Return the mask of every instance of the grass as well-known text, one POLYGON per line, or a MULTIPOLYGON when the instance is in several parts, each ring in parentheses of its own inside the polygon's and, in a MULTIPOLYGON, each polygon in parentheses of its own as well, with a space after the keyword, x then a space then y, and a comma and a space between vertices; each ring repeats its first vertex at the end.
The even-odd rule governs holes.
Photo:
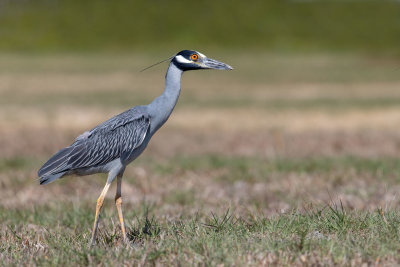
POLYGON ((184 266, 257 266, 262 265, 283 266, 332 265, 359 266, 363 264, 390 266, 399 264, 399 235, 400 147, 398 93, 399 77, 396 73, 396 60, 381 57, 373 59, 361 56, 315 54, 307 56, 240 53, 231 58, 236 72, 207 72, 185 73, 180 101, 167 124, 154 136, 145 153, 126 169, 123 181, 123 208, 129 235, 134 245, 128 248, 122 242, 114 201, 115 183, 111 187, 102 212, 97 246, 93 249, 88 248, 96 201, 105 181, 105 175, 66 178, 46 186, 38 186, 36 174, 38 167, 56 150, 71 143, 78 134, 132 105, 150 101, 162 89, 165 66, 139 74, 138 70, 156 60, 154 56, 61 54, 53 55, 0 55, 0 72, 0 266, 65 265, 70 266, 161 265, 184 266))
MULTIPOLYGON (((396 207, 399 200, 381 201, 380 196, 384 186, 393 187, 394 191, 398 190, 399 172, 398 159, 330 158, 279 159, 270 161, 263 161, 259 158, 210 156, 178 157, 163 163, 144 157, 137 164, 153 175, 150 182, 162 186, 169 182, 171 186, 165 191, 157 187, 153 189, 144 189, 144 199, 136 203, 130 200, 133 188, 143 188, 144 179, 131 179, 132 172, 128 171, 124 181, 125 200, 124 207, 128 235, 135 246, 126 248, 122 242, 116 213, 111 196, 106 202, 102 217, 97 246, 93 249, 88 248, 96 192, 88 189, 96 184, 96 179, 66 179, 46 188, 42 194, 49 190, 55 193, 53 197, 40 199, 39 194, 33 194, 34 200, 28 204, 22 204, 18 201, 0 208, 0 258, 4 265, 113 265, 117 263, 140 265, 193 265, 214 266, 219 264, 256 266, 260 264, 295 265, 324 264, 324 265, 392 264, 399 262, 400 215, 396 207), (367 208, 351 206, 357 203, 358 199, 368 201, 367 208), (201 193, 209 191, 211 187, 224 195, 217 196, 201 193), (304 184, 305 188, 296 188, 294 179, 304 184), (184 179, 194 184, 188 187, 184 185, 184 179), (78 186, 87 196, 75 191, 78 186), (278 203, 288 203, 280 210, 278 203), (256 188, 265 188, 263 192, 257 192, 256 188), (238 192, 251 191, 251 195, 238 192), (155 193, 162 198, 153 198, 155 193)), ((28 187, 32 165, 37 165, 37 159, 8 159, 3 162, 0 174, 11 177, 13 168, 24 171, 29 177, 17 183, 5 183, 2 193, 28 187)), ((37 188, 38 193, 43 189, 37 188)))
POLYGON ((375 0, 363 1, 254 1, 252 5, 238 1, 203 1, 199 3, 188 3, 184 5, 179 1, 158 2, 157 5, 141 0, 112 3, 91 0, 86 2, 76 1, 59 1, 55 3, 46 1, 25 2, 15 1, 2 3, 0 13, 1 36, 0 49, 16 51, 92 51, 140 49, 150 51, 161 48, 190 47, 204 48, 208 47, 241 48, 276 51, 354 51, 366 53, 398 55, 399 27, 398 14, 400 7, 397 1, 379 1, 375 0))
POLYGON ((150 171, 162 175, 178 175, 184 172, 210 172, 213 170, 220 170, 217 179, 230 183, 237 181, 249 181, 253 182, 262 181, 268 178, 271 173, 292 173, 301 174, 303 173, 308 175, 317 174, 325 175, 334 172, 339 169, 345 172, 354 172, 359 175, 365 172, 370 173, 375 177, 379 179, 394 179, 393 182, 400 182, 400 160, 396 158, 380 158, 376 159, 353 157, 349 156, 343 157, 324 157, 314 158, 310 157, 298 159, 294 158, 288 158, 268 159, 257 157, 235 157, 212 155, 202 155, 200 156, 181 156, 171 159, 163 164, 146 157, 137 161, 143 166, 151 165, 150 171))
POLYGON ((173 219, 166 217, 160 218, 148 211, 148 204, 143 203, 143 213, 137 214, 135 220, 129 221, 128 234, 135 243, 134 247, 126 248, 122 242, 117 224, 106 222, 99 235, 97 248, 89 249, 87 243, 92 216, 92 210, 87 207, 73 207, 67 204, 58 207, 54 205, 31 210, 10 211, 2 210, 1 218, 5 223, 0 231, 2 243, 0 247, 3 264, 28 265, 113 265, 117 262, 122 264, 177 265, 193 265, 214 266, 219 264, 234 265, 248 265, 271 264, 275 265, 334 264, 342 265, 355 264, 395 263, 399 260, 397 251, 400 247, 398 242, 400 221, 398 213, 393 212, 385 213, 377 212, 347 211, 339 204, 332 203, 324 207, 309 207, 300 211, 296 210, 270 217, 259 215, 237 216, 229 210, 220 214, 206 214, 199 212, 193 215, 183 214, 173 219), (56 219, 48 214, 59 213, 56 219))

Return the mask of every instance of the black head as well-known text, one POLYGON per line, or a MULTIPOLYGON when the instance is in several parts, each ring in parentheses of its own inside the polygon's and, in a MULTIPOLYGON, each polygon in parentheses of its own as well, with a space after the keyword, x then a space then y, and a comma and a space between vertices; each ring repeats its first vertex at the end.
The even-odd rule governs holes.
POLYGON ((228 70, 232 70, 232 67, 224 63, 208 58, 203 54, 199 52, 192 50, 184 50, 176 54, 171 61, 173 64, 183 71, 202 69, 213 69, 228 70))

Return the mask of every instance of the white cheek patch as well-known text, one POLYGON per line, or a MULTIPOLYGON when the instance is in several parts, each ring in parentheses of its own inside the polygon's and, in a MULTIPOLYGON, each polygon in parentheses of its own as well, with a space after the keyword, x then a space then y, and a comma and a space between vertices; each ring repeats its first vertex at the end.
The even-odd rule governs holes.
POLYGON ((187 60, 187 59, 180 55, 179 55, 175 57, 178 62, 181 63, 192 63, 192 61, 187 60))
POLYGON ((196 52, 203 58, 207 57, 203 54, 199 52, 196 52))

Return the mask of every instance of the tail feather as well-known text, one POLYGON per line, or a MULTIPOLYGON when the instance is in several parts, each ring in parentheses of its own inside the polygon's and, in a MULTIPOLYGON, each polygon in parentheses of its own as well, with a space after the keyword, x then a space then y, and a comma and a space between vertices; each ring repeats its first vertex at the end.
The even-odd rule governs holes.
POLYGON ((68 164, 69 157, 73 149, 73 147, 67 147, 65 148, 64 148, 59 151, 54 155, 39 169, 38 174, 38 175, 40 179, 40 184, 46 184, 51 182, 59 178, 63 175, 68 171, 67 162, 68 164))
POLYGON ((61 172, 53 175, 47 175, 40 177, 40 185, 48 184, 49 183, 61 177, 65 174, 65 172, 61 172))

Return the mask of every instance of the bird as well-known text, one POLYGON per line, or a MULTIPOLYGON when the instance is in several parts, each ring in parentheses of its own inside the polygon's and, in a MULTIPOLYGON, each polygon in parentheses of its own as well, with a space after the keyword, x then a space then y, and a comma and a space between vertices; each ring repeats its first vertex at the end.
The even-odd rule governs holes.
POLYGON ((129 242, 126 232, 122 210, 122 196, 121 189, 122 179, 126 166, 137 158, 145 149, 152 137, 168 119, 174 109, 179 97, 181 89, 181 79, 183 72, 191 70, 213 69, 222 70, 232 70, 233 68, 227 64, 210 58, 195 50, 183 50, 164 61, 170 60, 165 79, 165 86, 162 94, 146 105, 136 106, 117 115, 78 136, 70 146, 63 148, 53 155, 38 171, 38 178, 42 186, 63 177, 73 175, 81 176, 99 173, 108 173, 107 181, 97 201, 94 222, 91 237, 90 246, 95 246, 100 212, 107 192, 112 182, 117 178, 117 185, 115 197, 115 203, 118 214, 122 234, 124 242, 128 244, 129 242))

